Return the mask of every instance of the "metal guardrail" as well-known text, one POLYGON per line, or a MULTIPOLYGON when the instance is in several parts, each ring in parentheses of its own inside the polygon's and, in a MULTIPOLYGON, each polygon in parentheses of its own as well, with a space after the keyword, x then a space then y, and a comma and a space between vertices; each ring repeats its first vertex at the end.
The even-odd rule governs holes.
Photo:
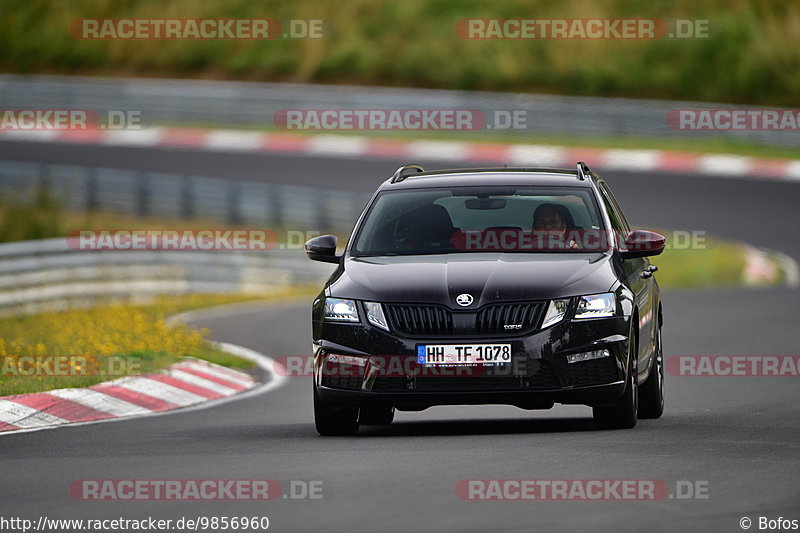
MULTIPOLYGON (((12 109, 29 108, 57 109, 128 110, 140 111, 145 124, 165 123, 182 124, 216 124, 250 126, 273 125, 273 116, 277 111, 289 109, 472 109, 491 114, 496 110, 527 111, 527 132, 542 135, 668 137, 686 139, 724 136, 768 145, 796 146, 797 135, 779 131, 694 132, 671 130, 665 122, 669 110, 682 108, 703 109, 725 108, 735 109, 744 107, 693 102, 613 98, 573 97, 546 95, 395 88, 185 80, 112 79, 81 77, 0 75, 0 108, 12 109)), ((501 134, 500 130, 480 130, 482 134, 501 134)))
POLYGON ((235 224, 298 230, 315 230, 323 232, 348 233, 369 198, 368 194, 346 191, 201 176, 119 169, 4 161, 0 161, 0 190, 5 197, 29 196, 31 190, 43 185, 70 210, 99 210, 143 216, 189 219, 193 217, 235 224))
MULTIPOLYGON (((75 307, 88 307, 102 302, 146 299, 158 294, 213 293, 267 293, 279 287, 320 282, 331 273, 334 266, 310 262, 302 250, 277 248, 265 251, 87 251, 70 248, 66 238, 0 244, 0 315, 25 314, 75 307)), ((0 161, 0 192, 6 199, 27 196, 40 185, 71 210, 92 210, 167 218, 200 219, 248 226, 252 229, 299 230, 348 233, 368 198, 367 194, 200 176, 88 167, 0 161)))
POLYGON ((276 250, 253 252, 229 251, 208 252, 186 251, 85 251, 70 248, 65 238, 0 244, 0 315, 25 314, 76 307, 88 307, 101 302, 120 301, 141 301, 158 294, 216 293, 266 293, 290 285, 317 283, 329 275, 334 266, 309 261, 302 250, 276 250))

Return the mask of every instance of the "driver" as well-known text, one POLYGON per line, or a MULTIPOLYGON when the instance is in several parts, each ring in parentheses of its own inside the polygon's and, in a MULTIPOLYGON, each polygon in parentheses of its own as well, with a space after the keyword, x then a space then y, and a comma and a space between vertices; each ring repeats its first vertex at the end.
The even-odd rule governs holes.
POLYGON ((547 239, 546 247, 563 248, 579 248, 578 243, 571 239, 566 240, 565 236, 568 228, 567 221, 569 214, 565 212, 567 208, 561 205, 549 203, 538 205, 533 216, 533 232, 535 237, 543 237, 547 239))

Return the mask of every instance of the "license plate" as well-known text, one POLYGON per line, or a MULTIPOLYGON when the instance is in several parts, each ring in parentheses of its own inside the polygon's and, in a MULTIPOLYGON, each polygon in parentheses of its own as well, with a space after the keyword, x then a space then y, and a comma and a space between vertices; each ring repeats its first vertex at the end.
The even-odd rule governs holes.
POLYGON ((433 345, 417 345, 417 364, 428 366, 449 365, 461 365, 480 366, 506 364, 511 362, 511 344, 435 344, 433 345))

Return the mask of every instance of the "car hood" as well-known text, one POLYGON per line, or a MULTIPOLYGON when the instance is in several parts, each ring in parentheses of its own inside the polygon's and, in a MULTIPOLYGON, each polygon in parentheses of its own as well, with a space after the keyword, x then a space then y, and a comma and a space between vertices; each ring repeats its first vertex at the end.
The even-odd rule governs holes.
POLYGON ((330 285, 330 296, 384 302, 438 303, 456 309, 465 309, 456 303, 456 297, 461 294, 470 294, 474 302, 465 308, 475 308, 488 303, 547 299, 608 291, 616 279, 610 263, 610 255, 602 253, 539 253, 535 254, 507 253, 458 254, 347 258, 330 285))

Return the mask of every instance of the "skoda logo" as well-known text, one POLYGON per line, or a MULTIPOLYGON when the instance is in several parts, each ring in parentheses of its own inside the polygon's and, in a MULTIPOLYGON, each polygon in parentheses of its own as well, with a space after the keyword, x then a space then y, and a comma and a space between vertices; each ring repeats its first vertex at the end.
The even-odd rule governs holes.
POLYGON ((471 305, 473 302, 473 298, 470 294, 464 293, 463 294, 459 294, 456 298, 456 303, 461 306, 465 307, 471 305))

